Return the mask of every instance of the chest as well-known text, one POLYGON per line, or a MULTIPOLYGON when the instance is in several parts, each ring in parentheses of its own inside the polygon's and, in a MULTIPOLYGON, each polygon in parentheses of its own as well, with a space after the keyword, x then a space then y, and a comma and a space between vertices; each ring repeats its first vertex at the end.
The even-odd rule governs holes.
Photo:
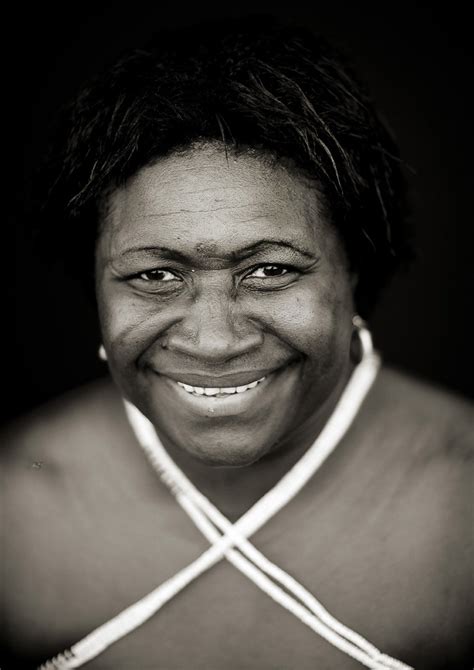
MULTIPOLYGON (((33 545, 37 555, 11 571, 10 626, 17 646, 43 660, 70 646, 196 559, 209 545, 168 494, 164 494, 155 499, 136 499, 134 507, 104 498, 100 504, 64 500, 53 524, 45 519, 23 536, 23 555, 33 545)), ((317 508, 310 488, 256 534, 252 541, 271 560, 303 584, 340 621, 356 630, 385 652, 410 662, 408 655, 419 637, 436 633, 437 622, 433 614, 433 582, 436 563, 429 571, 406 542, 401 542, 392 519, 391 532, 387 533, 388 516, 382 510, 368 522, 362 511, 332 504, 317 508), (420 621, 419 611, 432 612, 420 621)), ((340 652, 269 598, 227 561, 222 561, 187 587, 150 620, 117 643, 89 665, 92 669, 165 668, 273 668, 357 668, 359 664, 340 652)))

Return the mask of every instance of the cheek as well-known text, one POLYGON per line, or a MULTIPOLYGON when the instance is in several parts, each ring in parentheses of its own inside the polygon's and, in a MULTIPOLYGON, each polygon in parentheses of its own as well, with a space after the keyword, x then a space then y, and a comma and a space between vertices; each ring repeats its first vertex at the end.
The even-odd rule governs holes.
POLYGON ((173 320, 172 312, 165 307, 158 309, 155 303, 151 300, 144 300, 132 295, 128 291, 112 282, 108 284, 104 282, 98 293, 98 299, 99 317, 104 345, 110 353, 109 362, 122 366, 134 362, 139 355, 163 332, 169 327, 173 320))
POLYGON ((351 333, 352 301, 350 289, 337 279, 317 277, 299 285, 294 292, 289 291, 283 300, 276 296, 271 318, 279 337, 311 359, 316 359, 321 363, 348 348, 351 333))

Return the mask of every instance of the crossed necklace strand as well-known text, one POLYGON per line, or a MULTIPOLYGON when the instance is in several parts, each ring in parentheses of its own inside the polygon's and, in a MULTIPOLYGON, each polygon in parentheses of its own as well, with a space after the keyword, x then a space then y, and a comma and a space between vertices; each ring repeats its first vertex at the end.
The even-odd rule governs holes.
POLYGON ((111 645, 143 624, 191 582, 224 558, 245 575, 259 588, 325 640, 366 667, 375 670, 414 670, 409 666, 383 653, 363 637, 334 618, 315 597, 290 575, 266 558, 248 539, 293 498, 321 466, 347 432, 376 377, 380 366, 380 358, 373 350, 370 332, 358 324, 358 330, 362 348, 362 359, 353 372, 332 414, 314 443, 278 483, 233 524, 199 491, 173 461, 162 445, 151 422, 131 403, 124 401, 127 416, 138 441, 152 465, 183 509, 210 543, 211 547, 189 565, 164 582, 157 588, 85 637, 66 651, 40 666, 39 670, 67 670, 81 666, 99 655, 111 645))

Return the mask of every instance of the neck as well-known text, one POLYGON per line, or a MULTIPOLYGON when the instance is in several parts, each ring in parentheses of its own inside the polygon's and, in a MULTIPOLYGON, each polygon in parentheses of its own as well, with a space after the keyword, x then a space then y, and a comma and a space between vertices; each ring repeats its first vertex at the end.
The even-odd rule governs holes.
POLYGON ((217 467, 204 464, 170 442, 165 435, 160 434, 160 438, 169 454, 178 466, 200 491, 207 497, 233 522, 237 519, 279 481, 284 474, 297 462, 315 441, 331 415, 342 393, 353 370, 354 365, 350 364, 331 394, 322 405, 317 408, 290 434, 275 448, 257 462, 245 467, 217 467))

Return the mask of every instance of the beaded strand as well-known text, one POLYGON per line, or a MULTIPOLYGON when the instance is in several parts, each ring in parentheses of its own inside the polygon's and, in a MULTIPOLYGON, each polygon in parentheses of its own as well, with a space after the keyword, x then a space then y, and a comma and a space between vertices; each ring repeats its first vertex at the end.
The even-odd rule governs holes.
POLYGON ((209 569, 224 557, 276 602, 296 616, 299 620, 333 645, 365 666, 374 670, 413 670, 407 665, 379 651, 375 646, 337 620, 296 580, 261 554, 247 539, 292 499, 314 474, 338 444, 350 426, 375 379, 380 365, 379 357, 373 352, 370 333, 359 324, 358 329, 363 352, 362 360, 355 369, 333 413, 313 445, 279 482, 233 525, 190 481, 171 459, 161 443, 152 424, 130 403, 125 401, 126 412, 137 439, 155 470, 197 527, 210 542, 212 546, 192 563, 140 600, 98 628, 67 651, 42 665, 38 670, 66 670, 79 667, 145 622, 167 602, 201 574, 209 569), (285 587, 295 598, 281 588, 278 583, 285 587))

